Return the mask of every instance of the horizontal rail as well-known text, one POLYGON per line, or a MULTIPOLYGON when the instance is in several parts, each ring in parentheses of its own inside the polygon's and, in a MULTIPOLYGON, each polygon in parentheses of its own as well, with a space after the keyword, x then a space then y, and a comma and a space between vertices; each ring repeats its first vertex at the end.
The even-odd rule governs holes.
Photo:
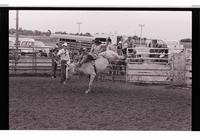
POLYGON ((171 60, 168 58, 157 58, 145 57, 142 57, 138 58, 127 58, 127 60, 139 60, 143 59, 148 60, 171 60))
POLYGON ((168 71, 172 69, 170 68, 166 69, 168 68, 164 69, 160 68, 161 69, 156 69, 148 68, 150 69, 140 68, 127 68, 127 71, 138 70, 145 71, 146 70, 150 71, 148 70, 153 71, 168 71))
POLYGON ((127 50, 169 50, 169 48, 156 48, 142 47, 136 47, 134 48, 127 48, 127 50))
MULTIPOLYGON (((168 63, 166 62, 157 62, 153 61, 155 62, 147 62, 144 63, 150 64, 164 65, 170 65, 169 61, 168 63)), ((128 64, 143 64, 144 62, 128 62, 128 64)))
POLYGON ((149 83, 162 84, 170 84, 172 82, 168 81, 149 81, 137 80, 138 81, 131 80, 127 80, 127 82, 136 83, 148 83, 149 85, 149 83))
MULTIPOLYGON (((32 64, 35 62, 27 61, 16 61, 17 65, 18 64, 24 64, 22 63, 29 64, 29 63, 32 64)), ((37 63, 35 65, 44 63, 47 64, 51 64, 53 62, 47 62, 43 61, 45 62, 36 61, 35 63, 37 63)), ((14 64, 15 62, 15 61, 13 62, 14 64)))
MULTIPOLYGON (((153 55, 159 55, 164 54, 161 52, 162 53, 157 53, 145 52, 137 52, 136 55, 144 54, 153 55)), ((164 53, 166 55, 170 55, 170 53, 164 53)), ((130 54, 132 53, 127 53, 130 54)))
POLYGON ((169 76, 165 74, 164 76, 164 74, 162 75, 156 74, 158 75, 148 74, 127 74, 127 76, 147 76, 160 77, 167 77, 169 76))

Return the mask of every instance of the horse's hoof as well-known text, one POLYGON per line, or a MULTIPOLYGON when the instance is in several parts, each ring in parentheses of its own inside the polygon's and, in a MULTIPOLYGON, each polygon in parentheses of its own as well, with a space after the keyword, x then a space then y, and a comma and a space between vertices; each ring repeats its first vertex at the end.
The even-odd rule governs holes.
POLYGON ((89 90, 87 90, 86 89, 85 94, 87 94, 91 91, 89 90))
POLYGON ((66 85, 66 81, 65 82, 64 80, 63 85, 66 85))

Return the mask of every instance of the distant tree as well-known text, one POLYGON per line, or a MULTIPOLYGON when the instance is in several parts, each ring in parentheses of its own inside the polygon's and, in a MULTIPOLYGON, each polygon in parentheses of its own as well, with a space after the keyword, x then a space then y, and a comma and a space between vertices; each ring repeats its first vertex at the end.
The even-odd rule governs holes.
POLYGON ((186 39, 181 39, 180 42, 192 42, 192 39, 188 38, 184 38, 186 39))
POLYGON ((36 30, 35 30, 34 33, 34 35, 38 36, 43 34, 41 33, 43 32, 36 30))
POLYGON ((24 30, 20 27, 18 30, 18 34, 20 34, 21 35, 23 31, 24 30))
POLYGON ((88 32, 84 34, 86 35, 84 36, 93 36, 88 32))
POLYGON ((134 34, 133 39, 137 40, 141 38, 137 36, 135 35, 134 34))
POLYGON ((56 34, 62 34, 62 32, 58 31, 56 32, 54 33, 56 34))
POLYGON ((26 29, 22 30, 22 33, 20 34, 25 35, 33 35, 33 31, 31 30, 27 30, 26 29))
MULTIPOLYGON (((22 29, 21 26, 18 30, 19 35, 29 35, 42 36, 40 35, 45 36, 50 36, 51 35, 51 31, 49 29, 47 32, 43 32, 38 30, 32 31, 33 30, 22 29)), ((16 33, 16 29, 12 28, 10 29, 9 30, 9 34, 12 34, 16 33)), ((66 32, 63 33, 66 34, 66 32)))
POLYGON ((9 30, 9 34, 13 34, 16 33, 16 29, 12 28, 10 29, 9 30))
POLYGON ((48 30, 47 32, 47 36, 50 36, 51 34, 51 30, 48 30))
POLYGON ((66 32, 58 31, 56 32, 54 33, 56 34, 68 34, 66 32))

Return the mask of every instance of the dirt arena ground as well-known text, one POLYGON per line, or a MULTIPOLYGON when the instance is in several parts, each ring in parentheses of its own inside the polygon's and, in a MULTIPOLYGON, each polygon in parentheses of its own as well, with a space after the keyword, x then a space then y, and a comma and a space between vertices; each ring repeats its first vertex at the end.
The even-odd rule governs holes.
POLYGON ((101 81, 95 81, 94 85, 93 92, 87 95, 83 95, 84 91, 87 87, 87 78, 78 79, 76 78, 71 80, 66 86, 59 83, 59 78, 53 79, 46 77, 10 77, 9 84, 9 121, 10 129, 15 130, 20 130, 24 129, 33 130, 99 130, 191 130, 191 89, 174 87, 167 85, 137 85, 123 82, 101 81))

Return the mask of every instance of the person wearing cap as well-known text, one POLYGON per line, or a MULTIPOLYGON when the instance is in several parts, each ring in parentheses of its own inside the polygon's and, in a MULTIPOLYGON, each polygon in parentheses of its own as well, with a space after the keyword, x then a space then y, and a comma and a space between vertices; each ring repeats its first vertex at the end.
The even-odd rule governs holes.
POLYGON ((121 49, 122 49, 122 43, 121 39, 118 43, 118 48, 121 49))
POLYGON ((61 82, 64 84, 66 84, 65 80, 66 82, 66 66, 70 64, 70 60, 69 51, 67 49, 68 44, 67 46, 66 42, 64 46, 63 44, 63 49, 59 50, 57 54, 60 58, 61 62, 61 82))
POLYGON ((127 43, 123 43, 122 47, 122 51, 123 55, 127 55, 127 50, 128 44, 127 43))
POLYGON ((109 36, 106 40, 106 50, 112 50, 112 45, 111 47, 112 41, 109 36))
POLYGON ((127 43, 128 47, 127 45, 127 48, 134 48, 134 39, 133 41, 132 37, 129 36, 128 38, 123 44, 127 43))
POLYGON ((123 54, 122 47, 122 43, 121 39, 118 43, 117 48, 118 54, 122 55, 123 54))
POLYGON ((126 56, 127 50, 127 48, 135 48, 134 44, 134 40, 132 39, 133 38, 129 36, 127 40, 124 42, 123 41, 122 51, 126 56))
POLYGON ((95 38, 94 43, 91 48, 89 54, 86 56, 80 61, 78 66, 80 66, 88 60, 96 60, 98 56, 98 55, 101 51, 102 48, 101 43, 97 38, 96 40, 95 38))

